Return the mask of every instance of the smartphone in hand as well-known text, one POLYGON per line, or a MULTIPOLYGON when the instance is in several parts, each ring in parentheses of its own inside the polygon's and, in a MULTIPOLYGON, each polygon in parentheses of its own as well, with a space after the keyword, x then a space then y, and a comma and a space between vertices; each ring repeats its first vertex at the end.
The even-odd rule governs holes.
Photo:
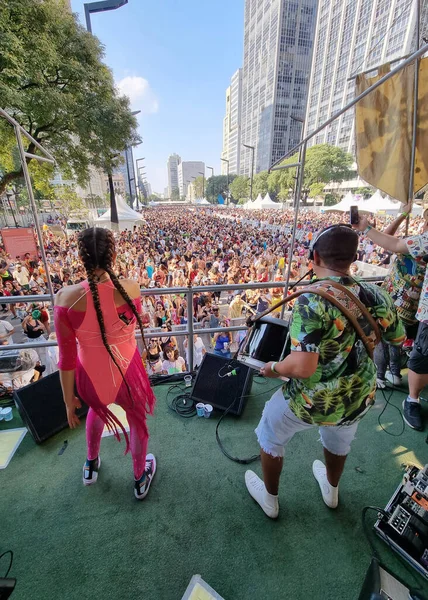
POLYGON ((350 209, 350 221, 351 225, 357 225, 359 222, 359 216, 358 207, 356 206, 351 206, 350 209))

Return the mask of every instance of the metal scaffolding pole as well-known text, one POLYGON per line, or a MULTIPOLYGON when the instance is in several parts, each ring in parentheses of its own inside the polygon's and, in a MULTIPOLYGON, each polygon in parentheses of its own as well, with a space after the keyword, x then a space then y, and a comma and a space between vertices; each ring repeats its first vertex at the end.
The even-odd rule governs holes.
POLYGON ((49 268, 44 247, 43 238, 38 219, 37 210, 35 203, 30 176, 26 159, 28 158, 50 163, 55 165, 55 160, 51 154, 36 140, 12 117, 7 113, 4 109, 0 108, 0 117, 4 118, 14 129, 18 147, 25 181, 38 237, 41 255, 45 270, 48 287, 52 303, 54 302, 54 293, 50 276, 49 268), (21 135, 23 135, 38 149, 42 152, 44 156, 40 156, 26 152, 24 148, 21 135))
MULTIPOLYGON (((296 235, 299 212, 303 182, 306 157, 306 151, 307 145, 305 141, 300 150, 299 162, 295 193, 295 198, 294 209, 295 211, 293 228, 292 233, 292 239, 291 239, 287 255, 288 259, 288 264, 283 295, 284 300, 287 296, 291 273, 292 256, 294 248, 296 235)), ((281 309, 281 318, 284 318, 285 307, 285 303, 281 309)))
MULTIPOLYGON (((416 156, 417 134, 418 106, 419 82, 419 71, 420 59, 416 59, 415 63, 414 84, 413 120, 412 135, 411 160, 410 161, 409 187, 408 200, 413 202, 414 194, 414 179, 416 156)), ((416 48, 419 49, 420 35, 420 0, 416 0, 416 48)), ((408 235, 409 221, 409 216, 406 217, 406 235, 408 235)))
MULTIPOLYGON (((23 146, 21 135, 22 128, 17 124, 15 127, 15 132, 19 150, 22 167, 28 193, 34 221, 38 237, 41 255, 45 270, 47 280, 47 284, 51 298, 52 304, 54 301, 54 293, 45 251, 43 237, 38 218, 37 211, 32 188, 31 180, 26 159, 26 153, 23 146)), ((48 161, 53 163, 53 159, 48 161)))

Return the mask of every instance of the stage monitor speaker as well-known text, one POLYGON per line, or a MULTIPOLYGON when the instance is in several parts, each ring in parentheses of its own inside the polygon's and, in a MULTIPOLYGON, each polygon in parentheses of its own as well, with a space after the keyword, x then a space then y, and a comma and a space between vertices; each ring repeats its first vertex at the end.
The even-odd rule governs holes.
MULTIPOLYGON (((36 443, 41 443, 67 427, 68 425, 65 406, 64 404, 58 370, 36 382, 22 388, 14 392, 14 400, 23 421, 36 443)), ((88 408, 82 401, 82 408, 77 411, 77 416, 82 417, 87 414, 88 408)))
POLYGON ((225 411, 232 404, 229 413, 237 415, 241 415, 244 408, 251 389, 253 374, 253 370, 247 366, 215 354, 206 353, 198 370, 191 396, 196 403, 199 402, 208 403, 220 410, 225 411), (236 375, 225 376, 233 367, 236 371, 236 375), (232 363, 231 369, 226 368, 232 363))

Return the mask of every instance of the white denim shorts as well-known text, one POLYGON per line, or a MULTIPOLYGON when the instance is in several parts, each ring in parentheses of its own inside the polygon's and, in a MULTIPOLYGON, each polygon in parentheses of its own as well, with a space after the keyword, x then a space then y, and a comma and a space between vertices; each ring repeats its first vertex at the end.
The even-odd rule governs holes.
MULTIPOLYGON (((279 388, 265 405, 261 419, 255 431, 260 446, 264 452, 275 457, 283 457, 286 444, 291 440, 295 433, 316 427, 316 425, 308 424, 296 417, 289 407, 289 401, 285 399, 281 388, 279 388)), ((324 448, 334 455, 345 456, 349 454, 351 445, 357 431, 358 423, 353 423, 349 425, 335 426, 320 426, 319 430, 321 442, 324 448)))

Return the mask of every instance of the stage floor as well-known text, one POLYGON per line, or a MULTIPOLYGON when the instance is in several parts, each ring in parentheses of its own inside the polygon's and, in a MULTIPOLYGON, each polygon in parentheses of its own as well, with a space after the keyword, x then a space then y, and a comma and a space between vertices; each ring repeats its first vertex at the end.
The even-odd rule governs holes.
MULTIPOLYGON (((383 433, 377 421, 385 402, 379 391, 376 405, 361 424, 341 482, 340 507, 334 512, 324 505, 311 471, 312 460, 323 457, 316 429, 296 436, 288 446, 280 491, 280 517, 271 522, 248 495, 244 482, 246 466, 231 462, 220 452, 215 439, 216 419, 182 419, 167 409, 166 396, 169 386, 155 387, 158 400, 154 418, 148 419, 151 436, 149 450, 157 456, 158 471, 147 499, 140 503, 134 499, 131 456, 123 456, 124 446, 111 437, 102 440, 101 453, 103 463, 96 486, 84 487, 81 480, 85 451, 84 423, 75 431, 66 430, 38 447, 28 433, 8 467, 0 472, 0 554, 10 548, 15 554, 11 575, 18 580, 13 600, 58 600, 109 599, 180 600, 193 574, 199 574, 226 600, 356 600, 370 559, 370 551, 362 530, 361 511, 366 504, 384 507, 399 482, 403 463, 427 463, 426 434, 406 428, 400 438, 383 433), (66 439, 69 443, 63 454, 58 454, 66 439)), ((269 379, 265 385, 255 383, 242 418, 226 417, 220 427, 220 436, 229 452, 242 458, 258 451, 253 430, 276 382, 269 379)), ((382 558, 387 566, 412 585, 425 583, 416 573, 413 579, 388 547, 376 540, 382 558)), ((396 410, 388 406, 381 423, 389 433, 400 433, 402 422, 396 410)), ((10 423, 0 422, 0 429, 22 426, 18 416, 10 423)), ((400 407, 405 393, 393 392, 392 403, 400 407)), ((260 463, 249 466, 260 474, 260 463)))

